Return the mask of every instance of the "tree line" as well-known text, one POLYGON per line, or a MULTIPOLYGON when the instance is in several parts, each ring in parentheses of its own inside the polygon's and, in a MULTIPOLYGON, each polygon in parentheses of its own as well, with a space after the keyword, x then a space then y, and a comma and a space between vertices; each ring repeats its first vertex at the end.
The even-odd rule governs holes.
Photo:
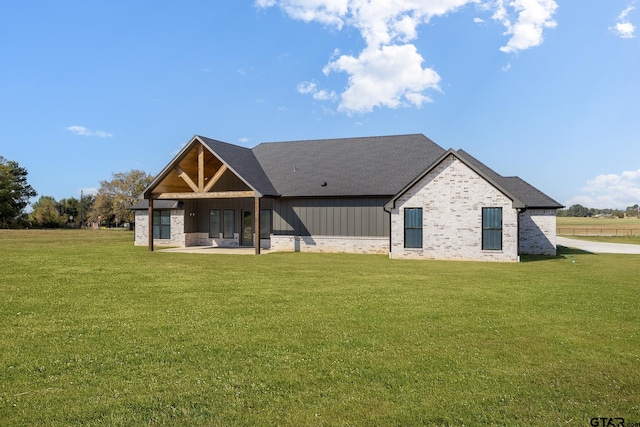
POLYGON ((620 209, 604 209, 588 208, 579 204, 575 204, 565 209, 561 209, 557 211, 557 216, 564 217, 588 217, 605 216, 621 218, 630 217, 639 217, 640 215, 639 205, 637 204, 628 207, 624 210, 620 209))
POLYGON ((56 201, 52 196, 42 196, 32 204, 31 212, 25 212, 30 199, 38 196, 36 191, 27 181, 28 171, 16 162, 0 157, 0 228, 77 228, 89 226, 120 226, 133 223, 135 214, 129 209, 137 202, 138 197, 154 178, 141 170, 133 170, 123 173, 113 173, 111 180, 100 181, 100 187, 96 194, 81 195, 80 200, 72 197, 56 201))

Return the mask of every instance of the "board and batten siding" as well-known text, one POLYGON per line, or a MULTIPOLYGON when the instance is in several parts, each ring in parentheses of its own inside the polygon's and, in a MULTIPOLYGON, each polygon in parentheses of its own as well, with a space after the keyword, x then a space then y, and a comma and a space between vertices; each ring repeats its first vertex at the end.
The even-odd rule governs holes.
POLYGON ((388 237, 390 233, 390 215, 382 209, 389 198, 288 198, 273 200, 273 235, 323 236, 366 237, 388 237))
MULTIPOLYGON (((275 199, 265 197, 260 200, 260 209, 272 209, 272 229, 274 235, 369 237, 390 237, 390 217, 383 207, 389 198, 297 198, 275 199)), ((185 214, 184 233, 209 232, 209 209, 232 209, 236 211, 236 229, 241 230, 241 210, 254 211, 254 198, 239 198, 235 199, 205 199, 185 200, 183 206, 185 214)))
MULTIPOLYGON (((209 232, 209 211, 213 209, 218 209, 223 210, 228 209, 232 209, 236 211, 235 218, 235 226, 236 230, 241 230, 241 211, 249 211, 253 212, 255 208, 255 202, 253 198, 230 198, 228 199, 199 199, 185 201, 185 208, 187 218, 185 222, 185 232, 209 232), (190 213, 197 213, 191 217, 190 213)), ((270 199, 263 198, 261 201, 261 209, 272 209, 272 204, 270 199)))

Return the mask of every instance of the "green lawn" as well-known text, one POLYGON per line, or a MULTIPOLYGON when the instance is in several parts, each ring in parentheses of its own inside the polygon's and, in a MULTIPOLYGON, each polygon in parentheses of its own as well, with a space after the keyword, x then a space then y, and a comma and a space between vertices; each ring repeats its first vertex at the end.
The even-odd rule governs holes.
POLYGON ((557 217, 557 231, 558 235, 586 240, 616 243, 640 244, 640 218, 597 218, 557 217))
POLYGON ((528 258, 523 263, 486 263, 389 260, 386 256, 324 254, 204 255, 153 252, 132 245, 132 233, 111 231, 1 231, 0 245, 0 425, 257 425, 280 426, 327 425, 353 426, 404 425, 565 425, 588 426, 591 417, 624 417, 628 423, 640 421, 640 256, 568 253, 556 258, 528 258))

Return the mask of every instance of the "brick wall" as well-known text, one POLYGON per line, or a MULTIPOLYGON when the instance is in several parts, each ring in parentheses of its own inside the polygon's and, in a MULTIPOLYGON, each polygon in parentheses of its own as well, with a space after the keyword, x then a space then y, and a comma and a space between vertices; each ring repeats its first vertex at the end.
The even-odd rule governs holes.
MULTIPOLYGON (((154 239, 154 246, 165 247, 185 247, 184 220, 184 210, 175 209, 171 211, 170 235, 170 239, 154 239)), ((137 246, 147 246, 148 242, 149 230, 148 211, 138 210, 135 214, 135 235, 134 244, 137 246)))
POLYGON ((389 237, 331 236, 288 236, 271 235, 271 251, 278 252, 319 252, 342 253, 381 254, 386 254, 389 250, 389 237))
POLYGON ((528 209, 520 215, 520 254, 556 255, 556 209, 528 209))
POLYGON ((229 247, 239 247, 239 233, 234 233, 234 238, 222 238, 222 232, 219 238, 213 238, 209 236, 209 233, 186 233, 185 244, 186 247, 197 246, 229 247))
POLYGON ((391 215, 392 248, 390 254, 390 258, 442 259, 492 261, 517 261, 518 238, 517 225, 517 212, 512 207, 512 201, 454 156, 450 155, 398 199, 391 215), (482 207, 502 207, 503 222, 502 239, 502 250, 482 250, 482 207), (404 248, 404 208, 423 208, 423 244, 421 249, 404 248))

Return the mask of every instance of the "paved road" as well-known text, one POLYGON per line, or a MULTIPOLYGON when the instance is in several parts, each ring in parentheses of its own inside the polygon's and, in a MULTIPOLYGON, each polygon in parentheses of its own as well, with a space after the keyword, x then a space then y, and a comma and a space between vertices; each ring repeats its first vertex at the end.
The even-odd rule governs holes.
POLYGON ((575 248, 594 253, 607 253, 630 254, 640 254, 640 245, 632 244, 625 244, 609 243, 597 242, 575 239, 573 239, 557 236, 557 244, 567 247, 575 248))

